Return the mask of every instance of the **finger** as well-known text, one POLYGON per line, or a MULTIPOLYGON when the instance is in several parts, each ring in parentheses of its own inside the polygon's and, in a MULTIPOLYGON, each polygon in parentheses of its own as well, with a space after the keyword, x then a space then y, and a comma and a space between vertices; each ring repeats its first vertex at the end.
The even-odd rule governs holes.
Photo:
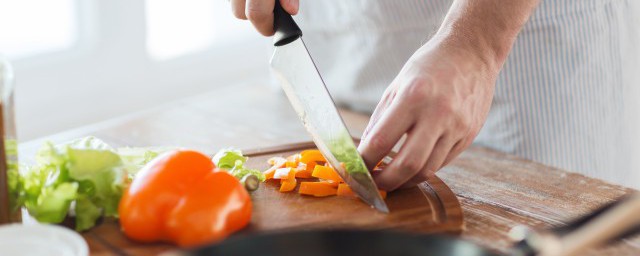
POLYGON ((292 15, 294 15, 298 13, 299 7, 299 0, 280 0, 280 2, 284 10, 288 13, 292 15))
POLYGON ((275 0, 247 0, 246 4, 245 15, 251 22, 258 32, 265 36, 270 36, 274 34, 273 27, 273 9, 274 11, 275 0))
POLYGON ((423 178, 426 178, 429 173, 434 173, 439 170, 439 169, 443 164, 453 148, 455 144, 459 141, 452 136, 448 135, 444 135, 444 136, 440 138, 434 147, 428 160, 426 164, 421 172, 423 178))
POLYGON ((239 19, 246 20, 247 18, 245 14, 245 8, 246 0, 231 0, 231 6, 232 12, 235 17, 239 19))
POLYGON ((464 139, 457 142, 454 146, 450 153, 445 160, 446 161, 442 164, 441 168, 447 165, 452 161, 466 149, 471 145, 478 132, 472 133, 474 132, 470 132, 464 139))
POLYGON ((453 147, 451 151, 440 168, 442 168, 446 166, 460 154, 466 147, 463 147, 464 143, 465 145, 465 140, 460 140, 462 141, 458 141, 453 147))
POLYGON ((429 159, 425 165, 422 170, 399 188, 406 188, 413 187, 419 184, 428 180, 431 176, 435 175, 436 170, 437 171, 446 164, 446 160, 449 155, 451 155, 452 150, 460 143, 460 139, 452 145, 449 145, 450 141, 446 136, 439 139, 435 146, 429 159), (445 155, 444 160, 441 161, 442 155, 445 155))
POLYGON ((392 104, 382 115, 380 119, 370 131, 365 140, 361 142, 358 148, 359 152, 362 156, 368 168, 375 166, 382 158, 388 154, 393 147, 408 130, 412 127, 413 119, 408 112, 400 105, 396 104, 392 104))
POLYGON ((389 94, 385 93, 380 100, 370 118, 369 122, 362 135, 361 140, 365 140, 368 135, 373 127, 377 124, 382 115, 391 103, 394 97, 395 93, 391 94, 392 93, 389 94))
POLYGON ((428 132, 429 127, 425 122, 421 126, 417 126, 412 129, 400 151, 391 163, 377 176, 375 180, 378 186, 383 190, 392 191, 408 181, 423 169, 429 158, 439 135, 428 132))

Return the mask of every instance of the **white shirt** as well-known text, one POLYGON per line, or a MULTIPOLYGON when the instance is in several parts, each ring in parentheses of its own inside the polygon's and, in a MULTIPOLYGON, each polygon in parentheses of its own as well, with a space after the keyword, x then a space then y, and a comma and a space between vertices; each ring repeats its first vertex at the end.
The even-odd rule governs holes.
MULTIPOLYGON (((640 188, 640 84, 640 0, 557 0, 542 2, 522 29, 498 78, 493 102, 488 118, 475 143, 560 168, 581 173, 631 187, 640 188)), ((372 111, 386 88, 410 56, 435 33, 451 4, 451 0, 323 0, 319 1, 301 1, 300 14, 295 18, 303 31, 305 42, 335 100, 340 104, 362 111, 372 111)))

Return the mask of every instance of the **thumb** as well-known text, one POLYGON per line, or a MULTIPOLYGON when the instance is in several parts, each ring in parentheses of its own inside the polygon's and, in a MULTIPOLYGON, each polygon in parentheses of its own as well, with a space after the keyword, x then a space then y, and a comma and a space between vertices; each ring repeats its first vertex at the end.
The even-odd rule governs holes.
POLYGON ((280 2, 284 10, 288 13, 292 15, 294 15, 298 13, 299 7, 299 0, 280 0, 280 2))

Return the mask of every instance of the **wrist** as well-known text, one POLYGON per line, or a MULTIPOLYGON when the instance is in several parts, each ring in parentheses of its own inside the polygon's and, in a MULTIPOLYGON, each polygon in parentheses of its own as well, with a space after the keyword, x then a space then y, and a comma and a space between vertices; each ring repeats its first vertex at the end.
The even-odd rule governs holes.
POLYGON ((440 28, 432 40, 447 47, 452 47, 478 58, 488 68, 497 73, 505 62, 517 35, 537 5, 538 0, 515 1, 489 0, 459 0, 454 2, 440 28), (500 2, 501 8, 496 8, 496 2, 500 2))

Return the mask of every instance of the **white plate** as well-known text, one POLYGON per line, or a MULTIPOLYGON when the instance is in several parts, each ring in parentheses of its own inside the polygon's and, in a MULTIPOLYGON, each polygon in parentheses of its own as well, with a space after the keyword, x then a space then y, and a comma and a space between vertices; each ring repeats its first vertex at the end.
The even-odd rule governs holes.
POLYGON ((10 224, 8 225, 0 225, 0 255, 22 255, 29 256, 33 255, 78 256, 84 256, 88 255, 88 246, 84 239, 77 232, 61 226, 39 224, 33 225, 10 224))

